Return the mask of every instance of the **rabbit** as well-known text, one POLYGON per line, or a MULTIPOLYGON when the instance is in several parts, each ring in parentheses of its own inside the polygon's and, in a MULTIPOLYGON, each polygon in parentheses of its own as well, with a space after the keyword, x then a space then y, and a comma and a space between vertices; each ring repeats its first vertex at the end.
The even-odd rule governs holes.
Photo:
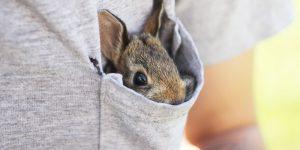
POLYGON ((146 21, 142 33, 138 35, 134 35, 129 39, 125 24, 122 21, 107 10, 103 10, 98 13, 100 32, 100 39, 101 51, 105 58, 112 64, 115 69, 115 71, 123 75, 123 84, 128 87, 150 99, 156 102, 175 105, 183 103, 187 96, 188 90, 193 90, 195 82, 193 77, 185 75, 181 76, 173 60, 169 55, 167 51, 163 46, 158 38, 158 32, 161 25, 161 21, 163 10, 163 6, 162 4, 153 11, 146 21))

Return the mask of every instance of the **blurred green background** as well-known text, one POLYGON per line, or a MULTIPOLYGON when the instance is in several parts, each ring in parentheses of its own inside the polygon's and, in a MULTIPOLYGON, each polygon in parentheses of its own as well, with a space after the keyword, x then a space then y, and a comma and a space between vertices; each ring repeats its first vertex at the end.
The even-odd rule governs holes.
POLYGON ((256 105, 258 118, 262 133, 268 150, 300 150, 300 17, 300 0, 294 0, 295 18, 291 25, 280 33, 258 45, 255 56, 255 83, 254 87, 255 91, 256 105))

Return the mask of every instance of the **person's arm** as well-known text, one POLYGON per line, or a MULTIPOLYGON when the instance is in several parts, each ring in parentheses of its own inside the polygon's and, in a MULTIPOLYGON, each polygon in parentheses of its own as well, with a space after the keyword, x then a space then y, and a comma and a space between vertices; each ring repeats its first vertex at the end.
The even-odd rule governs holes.
POLYGON ((259 149, 263 149, 263 143, 256 123, 255 112, 253 104, 252 82, 253 72, 253 50, 248 52, 230 60, 217 64, 207 66, 205 70, 205 82, 204 87, 197 101, 191 110, 188 119, 186 127, 186 135, 188 140, 193 144, 205 150, 210 150, 214 149, 219 150, 230 150, 241 149, 245 150, 252 149, 258 150, 259 149))

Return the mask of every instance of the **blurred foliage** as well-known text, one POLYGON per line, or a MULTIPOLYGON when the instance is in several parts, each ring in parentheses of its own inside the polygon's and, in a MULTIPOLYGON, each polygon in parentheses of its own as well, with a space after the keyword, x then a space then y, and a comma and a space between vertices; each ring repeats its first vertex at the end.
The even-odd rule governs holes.
POLYGON ((295 16, 294 20, 290 26, 274 37, 263 42, 256 47, 255 70, 255 81, 254 86, 258 119, 265 142, 268 150, 300 150, 300 0, 294 0, 295 12, 295 16))

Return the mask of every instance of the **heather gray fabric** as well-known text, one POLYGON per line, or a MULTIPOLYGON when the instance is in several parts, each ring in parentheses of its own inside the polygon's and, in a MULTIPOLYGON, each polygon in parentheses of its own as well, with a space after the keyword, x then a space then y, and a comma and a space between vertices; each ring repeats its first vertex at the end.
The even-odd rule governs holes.
POLYGON ((88 149, 86 150, 98 149, 99 145, 100 87, 100 79, 88 57, 99 57, 99 39, 97 15, 96 2, 86 0, 52 1, 44 0, 28 1, 22 0, 18 1, 2 0, 0 2, 0 150, 13 149, 88 149))
POLYGON ((175 106, 157 103, 147 99, 122 85, 120 75, 108 74, 99 75, 93 64, 89 61, 89 57, 95 58, 101 62, 98 22, 97 11, 104 8, 109 9, 125 21, 131 33, 137 32, 141 29, 143 22, 150 12, 152 5, 144 2, 139 5, 139 1, 102 1, 97 3, 91 0, 71 1, 50 1, 46 0, 26 1, 18 1, 2 0, 0 4, 0 68, 0 149, 101 149, 105 150, 114 149, 178 149, 182 135, 187 112, 194 102, 202 86, 202 67, 194 45, 190 37, 174 16, 174 2, 165 0, 167 15, 178 23, 174 28, 174 42, 172 47, 178 49, 174 54, 178 54, 175 60, 185 69, 190 70, 197 78, 197 87, 192 98, 188 102, 175 106), (140 6, 137 10, 131 8, 132 4, 140 6), (115 6, 125 7, 126 11, 115 6))
POLYGON ((89 150, 96 149, 108 150, 113 149, 159 149, 163 150, 170 149, 178 149, 187 113, 201 89, 203 82, 203 69, 194 44, 191 38, 175 15, 174 10, 174 0, 164 0, 168 17, 176 23, 173 29, 174 33, 172 49, 179 69, 191 72, 197 79, 196 89, 191 99, 185 103, 175 106, 157 103, 149 100, 122 85, 121 76, 116 74, 107 74, 99 75, 93 65, 89 60, 89 56, 101 62, 98 22, 97 11, 103 9, 108 9, 123 20, 126 24, 130 33, 136 33, 140 31, 144 21, 151 11, 152 1, 129 0, 76 0, 53 1, 45 0, 21 0, 17 1, 3 0, 0 3, 0 149, 85 149, 89 150))
POLYGON ((290 0, 221 0, 217 1, 211 0, 178 0, 177 10, 177 14, 192 36, 196 44, 203 62, 207 65, 217 63, 231 58, 240 54, 246 50, 254 46, 262 40, 273 35, 281 30, 292 21, 293 16, 292 9, 292 5, 290 0))

